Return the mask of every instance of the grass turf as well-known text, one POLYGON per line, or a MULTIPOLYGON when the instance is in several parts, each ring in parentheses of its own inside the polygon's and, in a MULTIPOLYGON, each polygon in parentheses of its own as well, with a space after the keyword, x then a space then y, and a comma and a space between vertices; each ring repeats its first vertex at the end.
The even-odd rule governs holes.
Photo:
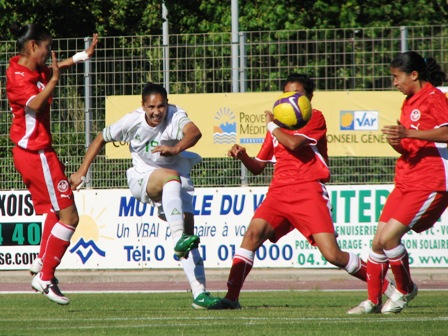
POLYGON ((60 306, 51 302, 40 294, 0 294, 0 335, 109 335, 159 335, 243 335, 247 336, 278 335, 345 335, 408 335, 446 335, 448 331, 448 291, 421 291, 414 301, 399 315, 347 315, 345 312, 365 298, 365 292, 283 291, 285 292, 243 292, 241 296, 242 310, 232 311, 218 311, 196 310, 191 307, 190 293, 146 293, 68 294, 71 300, 69 306, 60 306))

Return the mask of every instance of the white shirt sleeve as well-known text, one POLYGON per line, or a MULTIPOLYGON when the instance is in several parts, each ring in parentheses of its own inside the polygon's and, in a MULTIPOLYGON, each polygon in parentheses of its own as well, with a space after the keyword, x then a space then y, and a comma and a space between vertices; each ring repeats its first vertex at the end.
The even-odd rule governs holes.
POLYGON ((106 142, 131 142, 131 132, 130 132, 136 118, 138 118, 138 114, 134 111, 126 115, 119 120, 115 123, 104 128, 103 133, 103 137, 106 142))
POLYGON ((176 106, 177 110, 172 116, 172 119, 170 125, 170 138, 172 139, 181 140, 183 137, 183 128, 184 128, 186 124, 190 123, 191 121, 188 117, 187 113, 183 110, 176 106))

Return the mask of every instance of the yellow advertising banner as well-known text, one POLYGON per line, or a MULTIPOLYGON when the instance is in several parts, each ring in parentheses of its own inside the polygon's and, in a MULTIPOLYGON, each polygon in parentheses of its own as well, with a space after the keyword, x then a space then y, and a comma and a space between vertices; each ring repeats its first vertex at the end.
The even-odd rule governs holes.
MULTIPOLYGON (((258 93, 187 94, 175 94, 169 95, 169 102, 179 106, 187 112, 190 118, 200 129, 203 135, 198 144, 190 150, 197 152, 203 157, 224 157, 234 143, 244 146, 251 157, 257 155, 266 132, 264 110, 271 110, 276 99, 280 96, 282 92, 262 92, 258 93)), ((400 114, 400 108, 405 97, 401 92, 395 91, 380 92, 348 91, 318 92, 314 96, 312 102, 313 108, 322 111, 326 119, 328 132, 327 133, 329 156, 357 156, 361 157, 378 156, 399 156, 390 146, 381 132, 382 126, 390 124, 395 124, 400 114)), ((111 124, 141 105, 141 96, 108 96, 106 100, 106 125, 111 124)), ((126 144, 111 143, 106 145, 106 157, 111 158, 131 158, 126 144)))

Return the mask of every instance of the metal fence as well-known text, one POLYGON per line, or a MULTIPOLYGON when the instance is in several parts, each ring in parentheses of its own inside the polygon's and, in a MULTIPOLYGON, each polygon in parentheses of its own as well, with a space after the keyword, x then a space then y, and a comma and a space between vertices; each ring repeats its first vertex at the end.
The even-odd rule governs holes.
MULTIPOLYGON (((170 93, 223 93, 232 91, 232 58, 231 33, 171 35, 164 46, 162 36, 101 37, 95 58, 84 65, 73 67, 63 74, 54 94, 52 109, 52 127, 54 146, 60 158, 67 165, 67 174, 75 171, 81 162, 86 149, 92 138, 105 127, 105 97, 111 95, 139 95, 143 85, 149 81, 165 84, 170 93)), ((448 26, 422 26, 415 27, 366 28, 322 30, 248 32, 240 33, 238 81, 240 91, 254 92, 267 91, 279 91, 283 80, 289 72, 308 73, 316 82, 317 90, 392 90, 391 77, 389 73, 389 63, 396 54, 404 50, 415 50, 426 56, 433 56, 446 70, 448 63, 448 26)), ((333 184, 357 184, 392 183, 395 158, 332 157, 330 163, 333 184)), ((0 80, 1 84, 0 115, 0 189, 23 189, 24 185, 15 170, 11 158, 12 145, 8 137, 8 131, 11 119, 5 92, 5 74, 9 58, 17 53, 14 41, 0 41, 0 80)), ((241 169, 240 163, 226 158, 204 158, 203 162, 194 169, 192 176, 197 187, 236 186, 241 185, 242 181, 252 186, 269 184, 272 167, 266 170, 263 175, 251 176, 241 169)), ((102 152, 91 166, 91 188, 126 188, 125 171, 130 165, 130 160, 107 160, 102 152)), ((89 38, 54 40, 53 49, 57 51, 59 59, 64 59, 85 48, 89 38)))

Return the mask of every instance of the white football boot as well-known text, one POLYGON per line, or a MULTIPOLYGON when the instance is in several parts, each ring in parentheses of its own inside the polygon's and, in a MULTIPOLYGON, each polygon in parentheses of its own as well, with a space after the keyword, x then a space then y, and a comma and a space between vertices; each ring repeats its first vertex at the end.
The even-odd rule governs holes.
POLYGON ((65 305, 69 304, 69 300, 60 290, 56 281, 55 280, 51 281, 45 281, 40 279, 40 275, 36 274, 33 279, 31 284, 33 289, 41 293, 46 296, 49 300, 53 301, 61 305, 65 305))
POLYGON ((368 300, 364 300, 366 301, 363 301, 357 306, 347 311, 347 314, 371 314, 380 313, 381 307, 377 305, 375 305, 372 301, 368 300))
POLYGON ((418 293, 418 288, 416 284, 414 284, 413 290, 409 293, 408 294, 404 294, 400 292, 396 289, 392 296, 388 299, 381 310, 381 313, 386 314, 396 313, 400 313, 408 304, 418 293))
POLYGON ((390 279, 392 280, 389 280, 389 284, 384 294, 385 295, 389 298, 392 296, 396 289, 396 285, 394 280, 390 279))

